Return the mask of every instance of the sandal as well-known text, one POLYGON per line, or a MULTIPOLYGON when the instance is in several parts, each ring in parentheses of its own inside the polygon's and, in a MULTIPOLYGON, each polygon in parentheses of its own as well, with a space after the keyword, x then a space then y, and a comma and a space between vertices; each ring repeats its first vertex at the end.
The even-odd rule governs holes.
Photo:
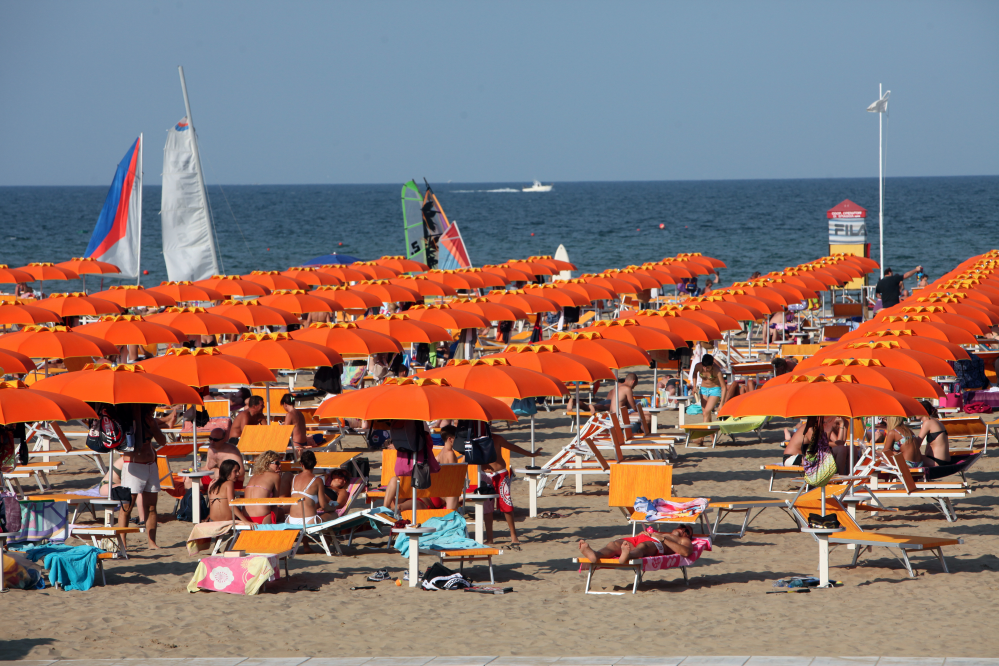
POLYGON ((519 543, 512 543, 508 546, 511 550, 520 551, 521 551, 521 544, 519 543))
POLYGON ((377 570, 373 575, 367 577, 367 581, 378 582, 390 579, 389 572, 385 568, 377 570))

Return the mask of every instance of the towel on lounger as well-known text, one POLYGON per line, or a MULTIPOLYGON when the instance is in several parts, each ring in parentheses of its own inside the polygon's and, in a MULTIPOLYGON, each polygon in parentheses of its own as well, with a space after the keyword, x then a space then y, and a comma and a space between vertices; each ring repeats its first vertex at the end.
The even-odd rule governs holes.
MULTIPOLYGON (((466 537, 466 521, 462 515, 455 511, 442 517, 431 518, 424 522, 421 526, 435 528, 435 532, 420 536, 418 544, 419 549, 443 550, 481 548, 487 547, 466 537)), ((396 540, 394 546, 406 558, 409 554, 409 536, 400 534, 396 540)))

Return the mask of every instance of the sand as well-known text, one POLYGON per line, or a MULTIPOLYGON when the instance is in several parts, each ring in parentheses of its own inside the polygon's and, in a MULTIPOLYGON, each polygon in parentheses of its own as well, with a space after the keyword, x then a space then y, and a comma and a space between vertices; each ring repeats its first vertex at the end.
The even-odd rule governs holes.
MULTIPOLYGON (((900 500, 901 511, 884 520, 860 519, 865 529, 965 538, 965 543, 945 550, 952 574, 943 573, 934 557, 914 556, 918 577, 910 580, 901 564, 884 549, 864 557, 858 569, 847 568, 853 552, 841 547, 832 551, 832 576, 845 586, 798 595, 766 595, 778 577, 816 574, 818 550, 811 537, 797 532, 786 515, 772 508, 759 517, 744 538, 721 537, 690 571, 690 586, 685 586, 679 570, 650 573, 636 596, 583 595, 584 576, 571 562, 579 537, 597 544, 631 533, 619 511, 608 509, 606 481, 589 481, 579 496, 569 486, 541 497, 538 510, 559 512, 561 519, 527 518, 527 484, 520 478, 513 487, 523 551, 508 550, 497 562, 497 582, 514 587, 513 594, 491 596, 456 592, 427 592, 382 581, 375 590, 349 591, 382 566, 401 577, 407 561, 384 547, 385 539, 359 537, 343 558, 301 554, 291 561, 291 575, 255 598, 185 590, 197 563, 183 549, 190 523, 164 522, 159 529, 160 552, 145 548, 145 537, 131 538, 133 558, 107 563, 108 585, 83 592, 13 590, 0 597, 0 659, 175 657, 387 656, 484 654, 509 655, 680 654, 986 656, 999 655, 999 636, 989 630, 999 604, 996 507, 998 464, 986 457, 969 476, 975 495, 956 505, 960 521, 949 524, 932 505, 915 500, 900 500)), ((759 465, 779 460, 780 429, 788 422, 776 421, 758 444, 754 435, 740 435, 712 450, 683 450, 674 471, 675 494, 725 499, 768 497, 766 478, 759 465)), ((568 441, 568 421, 560 411, 538 414, 538 441, 550 454, 568 441)), ((66 472, 50 476, 58 490, 95 484, 96 473, 72 462, 66 472)), ((630 592, 629 572, 600 571, 594 588, 630 592)), ((529 440, 527 423, 503 433, 522 446, 529 440)), ((473 580, 489 582, 485 568, 467 569, 473 580)), ((497 545, 509 544, 506 528, 497 524, 497 545)), ((170 510, 174 500, 161 494, 160 510, 170 510)), ((361 438, 352 437, 347 448, 362 446, 361 438)))

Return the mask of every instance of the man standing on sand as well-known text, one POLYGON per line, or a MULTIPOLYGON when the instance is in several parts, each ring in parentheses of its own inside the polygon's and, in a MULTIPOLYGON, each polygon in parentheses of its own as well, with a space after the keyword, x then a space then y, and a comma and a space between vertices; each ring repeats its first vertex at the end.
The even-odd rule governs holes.
POLYGON ((258 425, 266 422, 266 417, 263 412, 264 408, 264 399, 259 396, 252 396, 246 400, 246 407, 237 414, 233 421, 230 431, 229 444, 236 444, 241 436, 244 428, 249 425, 258 425))
POLYGON ((285 393, 280 400, 280 404, 286 413, 283 424, 293 426, 291 441, 297 452, 301 452, 302 448, 308 445, 308 438, 306 434, 306 429, 304 416, 295 406, 294 396, 290 393, 285 393))
POLYGON ((884 272, 884 276, 877 284, 875 290, 876 297, 880 296, 882 303, 882 310, 899 304, 904 290, 903 280, 923 271, 923 267, 921 265, 899 276, 894 274, 892 268, 886 268, 884 272))
POLYGON ((132 405, 125 404, 116 406, 116 415, 124 433, 132 431, 136 442, 133 451, 122 454, 121 486, 129 488, 132 497, 128 505, 123 505, 119 513, 118 527, 127 527, 130 519, 132 507, 137 504, 139 508, 140 520, 145 526, 149 547, 159 549, 160 547, 155 543, 157 522, 156 502, 160 488, 156 455, 152 442, 155 437, 158 445, 162 446, 166 444, 166 439, 153 420, 152 405, 132 405))

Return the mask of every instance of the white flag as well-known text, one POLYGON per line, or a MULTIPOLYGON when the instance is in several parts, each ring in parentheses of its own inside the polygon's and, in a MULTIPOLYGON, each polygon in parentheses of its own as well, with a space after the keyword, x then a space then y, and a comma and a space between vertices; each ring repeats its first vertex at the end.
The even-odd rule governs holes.
POLYGON ((890 91, 886 91, 880 99, 868 106, 866 110, 869 112, 880 113, 887 113, 888 103, 890 91))

